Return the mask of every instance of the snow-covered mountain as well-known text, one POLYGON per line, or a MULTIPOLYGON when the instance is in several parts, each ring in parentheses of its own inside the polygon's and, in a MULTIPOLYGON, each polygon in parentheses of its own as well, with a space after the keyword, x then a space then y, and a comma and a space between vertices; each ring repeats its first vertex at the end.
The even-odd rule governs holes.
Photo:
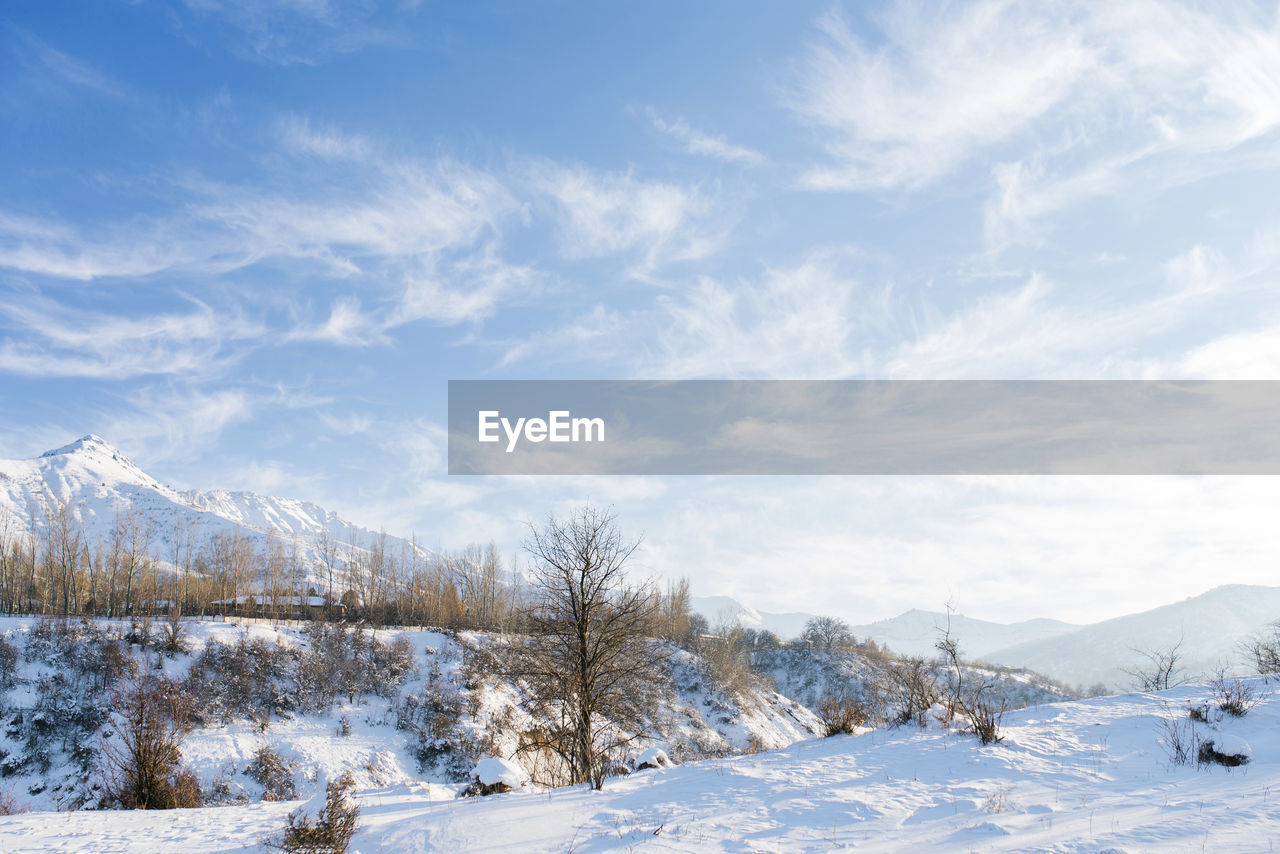
POLYGON ((1183 601, 1081 627, 1076 630, 991 651, 979 656, 992 663, 1029 668, 1066 682, 1088 686, 1098 681, 1111 688, 1130 687, 1134 679, 1125 671, 1146 662, 1140 652, 1169 648, 1181 640, 1182 668, 1188 678, 1201 678, 1222 665, 1232 667, 1242 663, 1240 643, 1280 619, 1280 587, 1245 585, 1224 585, 1183 601))
MULTIPOLYGON (((1048 639, 1079 628, 1075 625, 1053 619, 1041 618, 1005 624, 973 618, 957 613, 949 617, 951 635, 958 640, 964 657, 972 659, 985 659, 992 651, 1017 644, 1048 639)), ((895 617, 864 625, 851 626, 851 631, 859 638, 868 637, 900 654, 931 657, 937 654, 935 643, 948 626, 948 615, 941 612, 913 609, 895 617)))
MULTIPOLYGON (((149 530, 149 553, 164 564, 178 563, 185 548, 200 546, 219 534, 236 531, 250 542, 256 552, 264 555, 273 536, 288 551, 296 544, 299 560, 318 580, 322 559, 316 545, 323 532, 328 534, 337 564, 343 567, 353 548, 358 555, 382 535, 355 525, 314 503, 247 492, 207 491, 179 491, 157 481, 101 437, 89 435, 30 460, 0 460, 0 520, 7 511, 11 518, 11 529, 44 531, 50 514, 61 504, 69 506, 82 528, 86 544, 92 549, 109 542, 118 518, 131 511, 149 530)), ((387 547, 393 555, 408 554, 413 545, 409 541, 387 536, 387 547)), ((418 547, 420 557, 428 553, 418 547)))
POLYGON ((738 624, 746 628, 769 630, 782 639, 791 639, 800 635, 806 622, 815 615, 799 612, 772 613, 760 611, 742 604, 728 596, 717 596, 692 597, 691 604, 694 611, 703 615, 714 625, 727 624, 738 624))
MULTIPOLYGON (((1045 618, 1029 620, 1011 624, 1002 624, 954 614, 950 617, 952 632, 961 642, 964 654, 971 658, 981 658, 992 651, 1021 643, 1048 638, 1080 628, 1072 624, 1045 618)), ((850 626, 851 631, 858 639, 869 638, 899 654, 931 657, 937 653, 934 644, 948 620, 945 613, 913 609, 898 616, 868 624, 850 626)), ((707 617, 713 624, 736 623, 748 628, 767 629, 784 639, 797 638, 813 614, 798 612, 766 612, 743 604, 728 596, 707 596, 692 598, 693 609, 707 617)))

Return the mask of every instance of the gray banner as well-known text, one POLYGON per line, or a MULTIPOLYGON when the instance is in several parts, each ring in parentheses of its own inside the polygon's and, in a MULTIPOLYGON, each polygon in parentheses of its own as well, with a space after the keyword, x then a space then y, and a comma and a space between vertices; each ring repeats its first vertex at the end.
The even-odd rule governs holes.
POLYGON ((506 474, 1280 474, 1280 381, 449 381, 448 466, 450 475, 506 474))

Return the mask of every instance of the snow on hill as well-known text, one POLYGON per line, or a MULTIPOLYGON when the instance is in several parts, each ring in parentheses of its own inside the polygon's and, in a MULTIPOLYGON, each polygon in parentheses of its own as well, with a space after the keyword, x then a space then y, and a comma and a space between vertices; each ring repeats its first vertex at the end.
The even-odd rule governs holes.
MULTIPOLYGON (((516 756, 526 736, 537 728, 519 683, 504 675, 491 657, 503 641, 492 634, 403 629, 352 634, 350 629, 314 624, 304 628, 273 625, 265 621, 185 621, 186 652, 164 652, 154 643, 140 649, 126 622, 100 620, 80 622, 0 617, 0 792, 31 808, 72 810, 99 806, 104 795, 103 739, 109 738, 108 692, 101 687, 115 661, 117 685, 132 664, 184 681, 183 691, 197 698, 196 725, 181 744, 182 761, 197 777, 206 796, 225 802, 270 798, 262 780, 249 769, 259 749, 269 747, 287 767, 281 777, 303 798, 323 793, 326 781, 351 771, 362 788, 409 784, 433 786, 452 797, 461 789, 467 772, 485 755, 516 756), (321 683, 351 677, 332 696, 316 692, 321 683), (359 657, 346 659, 334 653, 355 639, 359 657)), ((634 745, 636 754, 655 746, 677 761, 782 747, 821 732, 820 720, 801 704, 758 686, 732 697, 711 685, 696 655, 673 649, 668 680, 661 685, 650 710, 651 734, 634 745)), ((13 850, 0 829, 0 851, 13 850)))
POLYGON ((1280 587, 1224 585, 1184 601, 1086 626, 1048 638, 1020 643, 985 653, 981 657, 993 663, 1029 668, 1070 684, 1089 685, 1099 681, 1113 689, 1129 687, 1134 679, 1124 671, 1145 662, 1139 651, 1168 648, 1182 640, 1182 668, 1189 678, 1201 678, 1223 665, 1234 669, 1243 663, 1240 651, 1241 642, 1280 618, 1280 587))
MULTIPOLYGON (((178 491, 157 481, 99 436, 89 435, 30 460, 0 460, 0 518, 7 509, 18 526, 43 531, 49 511, 61 503, 70 504, 91 548, 109 542, 118 515, 131 509, 151 528, 150 553, 158 560, 170 565, 190 532, 196 548, 219 534, 237 530, 261 553, 265 553, 269 537, 274 535, 287 550, 296 540, 300 560, 318 580, 321 558, 315 548, 316 538, 325 530, 334 544, 338 565, 343 567, 351 545, 360 553, 381 534, 361 528, 314 504, 292 499, 263 496, 248 492, 207 491, 178 491)), ((408 553, 412 543, 389 535, 386 540, 391 553, 408 553)), ((428 553, 418 546, 420 557, 428 553)))
MULTIPOLYGON (((363 815, 349 851, 590 852, 634 851, 824 851, 843 847, 868 851, 1015 852, 1270 851, 1280 839, 1270 792, 1280 789, 1280 703, 1267 683, 1253 679, 1252 688, 1267 697, 1243 719, 1213 715, 1210 723, 1191 723, 1184 709, 1209 699, 1206 686, 1042 706, 1007 715, 1002 743, 982 747, 974 737, 939 727, 877 730, 860 735, 802 741, 780 750, 643 771, 608 780, 601 792, 578 787, 549 791, 530 786, 505 794, 459 801, 444 787, 400 781, 361 789, 363 815), (1245 748, 1253 758, 1242 768, 1171 764, 1166 724, 1175 721, 1187 736, 1245 748)), ((279 831, 297 801, 162 812, 31 813, 0 818, 0 834, 7 850, 202 854, 257 850, 261 839, 279 831)))

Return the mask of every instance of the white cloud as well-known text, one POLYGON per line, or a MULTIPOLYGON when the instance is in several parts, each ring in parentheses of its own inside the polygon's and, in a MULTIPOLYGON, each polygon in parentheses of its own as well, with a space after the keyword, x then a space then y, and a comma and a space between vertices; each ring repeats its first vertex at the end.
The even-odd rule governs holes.
POLYGON ((800 64, 799 77, 791 105, 801 117, 828 131, 827 146, 834 163, 809 171, 804 182, 817 189, 861 189, 920 186, 950 172, 985 147, 1014 135, 1069 96, 1094 61, 1068 15, 1058 6, 989 2, 942 7, 897 5, 885 16, 885 44, 875 47, 858 36, 837 13, 821 19, 822 38, 812 45, 800 64))
POLYGON ((91 90, 114 99, 126 98, 126 92, 123 86, 111 77, 89 64, 53 47, 33 34, 25 31, 18 31, 18 55, 30 69, 41 72, 58 83, 91 90))
POLYGON ((882 295, 864 287, 845 268, 839 255, 817 253, 797 266, 766 270, 759 278, 729 283, 703 276, 682 294, 660 294, 652 330, 658 347, 648 351, 639 374, 678 378, 717 377, 838 378, 858 373, 861 367, 859 336, 881 321, 882 295))
POLYGON ((26 295, 20 300, 11 298, 0 303, 0 316, 8 318, 21 337, 0 339, 0 371, 27 376, 74 376, 113 380, 156 374, 210 375, 218 372, 237 356, 231 345, 260 338, 264 327, 237 314, 219 313, 197 300, 191 312, 130 317, 69 309, 45 298, 26 295))
POLYGON ((568 258, 598 257, 626 253, 638 253, 643 259, 640 275, 666 262, 705 258, 717 249, 722 239, 706 222, 712 210, 709 200, 697 192, 672 183, 639 180, 628 172, 599 173, 580 166, 568 167, 547 161, 538 161, 529 166, 530 182, 536 193, 550 201, 559 227, 561 251, 568 258))
POLYGON ((145 388, 131 391, 128 400, 128 408, 121 412, 98 416, 97 421, 105 426, 95 430, 138 460, 185 459, 216 443, 223 431, 232 426, 249 420, 254 412, 254 401, 241 389, 206 391, 190 388, 145 388))
POLYGON ((185 0, 184 6, 196 15, 187 17, 190 22, 211 21, 227 25, 231 34, 228 43, 235 52, 247 58, 279 65, 316 65, 334 57, 376 46, 402 46, 406 44, 405 32, 394 21, 397 15, 413 11, 414 3, 390 4, 391 16, 379 16, 379 3, 320 0, 185 0))
POLYGON ((711 135, 692 127, 683 119, 665 120, 650 107, 645 109, 645 113, 654 128, 680 142, 687 153, 710 157, 727 162, 751 166, 760 165, 765 159, 761 153, 752 149, 731 143, 723 137, 711 135))
POLYGON ((897 2, 882 16, 883 43, 868 42, 836 14, 821 20, 822 35, 801 58, 791 105, 800 117, 824 130, 829 160, 805 173, 804 182, 817 189, 852 190, 923 187, 966 166, 990 173, 995 184, 985 214, 988 242, 996 247, 1037 237, 1037 222, 1095 197, 1147 196, 1212 174, 1250 169, 1280 161, 1274 141, 1248 148, 1280 127, 1280 34, 1274 10, 1249 4, 1192 5, 1154 0, 1126 4, 1013 3, 1006 0, 944 6, 897 2))
POLYGON ((372 157, 374 146, 365 137, 345 132, 333 127, 317 127, 308 116, 290 115, 280 121, 280 135, 283 146, 288 150, 299 154, 315 156, 328 160, 342 160, 365 161, 372 157))

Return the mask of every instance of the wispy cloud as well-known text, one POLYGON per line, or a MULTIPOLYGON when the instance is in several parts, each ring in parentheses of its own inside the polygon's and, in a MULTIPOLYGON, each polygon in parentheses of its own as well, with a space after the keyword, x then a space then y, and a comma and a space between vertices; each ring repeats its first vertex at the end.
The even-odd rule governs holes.
POLYGON ((534 193, 550 202, 558 228, 561 252, 568 258, 587 258, 633 253, 641 259, 637 274, 646 273, 666 262, 704 258, 718 250, 724 236, 709 223, 712 207, 709 199, 697 191, 673 183, 640 180, 629 172, 599 172, 580 166, 565 166, 544 160, 532 162, 528 170, 534 193))
POLYGON ((317 156, 327 160, 343 160, 368 161, 376 148, 367 138, 332 127, 315 125, 309 117, 292 114, 280 120, 279 127, 282 144, 285 149, 304 155, 317 156))
POLYGON ((16 52, 30 72, 42 75, 44 83, 90 90, 113 99, 122 99, 128 96, 124 86, 110 76, 88 63, 54 47, 30 32, 19 29, 16 33, 16 52))
POLYGON ((646 107, 644 113, 654 128, 680 142, 685 151, 691 154, 711 157, 722 161, 750 166, 759 165, 765 161, 764 156, 756 150, 732 143, 723 137, 709 134, 690 126, 682 117, 671 120, 664 119, 651 107, 646 107))
POLYGON ((92 420, 102 425, 97 431, 139 460, 160 460, 186 457, 215 443, 226 429, 249 420, 254 416, 254 400, 243 389, 231 388, 209 391, 186 387, 151 387, 130 390, 127 404, 115 412, 101 414, 92 420))
POLYGON ((327 0, 184 0, 186 24, 210 23, 224 27, 223 40, 235 54, 252 60, 281 65, 316 65, 338 56, 377 46, 402 46, 406 44, 404 30, 396 25, 397 18, 413 14, 416 3, 334 2, 327 0))
POLYGON ((5 318, 11 334, 0 339, 0 372, 28 376, 57 377, 84 377, 112 380, 159 374, 211 375, 218 372, 239 354, 231 345, 242 345, 262 336, 263 326, 236 313, 220 313, 195 300, 192 311, 136 317, 70 309, 51 300, 26 294, 18 300, 11 296, 0 301, 0 317, 5 318))
POLYGON ((171 236, 169 227, 159 222, 135 222, 126 227, 106 226, 100 234, 87 234, 81 229, 64 222, 44 220, 0 210, 0 266, 24 272, 83 281, 113 276, 145 276, 183 263, 189 259, 180 243, 165 238, 171 236), (151 232, 139 239, 137 229, 151 232))
POLYGON ((985 147, 1019 133, 1072 93, 1094 60, 1082 42, 1067 7, 1023 6, 1001 1, 943 7, 899 4, 891 8, 883 20, 884 43, 872 44, 857 34, 837 12, 819 21, 821 34, 801 60, 791 106, 801 117, 828 132, 826 144, 833 163, 809 170, 804 182, 817 189, 865 189, 920 186, 950 172, 985 147))
POLYGON ((1012 3, 1005 0, 942 7, 905 1, 892 5, 881 18, 883 42, 868 42, 835 13, 820 21, 821 35, 799 61, 791 105, 798 115, 824 131, 828 161, 805 172, 804 183, 819 190, 919 189, 968 165, 989 173, 994 184, 985 215, 988 240, 997 247, 1034 236, 1036 222, 1088 199, 1120 193, 1147 195, 1215 173, 1251 169, 1280 160, 1276 145, 1245 151, 1242 147, 1280 128, 1280 35, 1273 10, 1246 4, 1191 5, 1150 0, 1129 4, 1012 3))

